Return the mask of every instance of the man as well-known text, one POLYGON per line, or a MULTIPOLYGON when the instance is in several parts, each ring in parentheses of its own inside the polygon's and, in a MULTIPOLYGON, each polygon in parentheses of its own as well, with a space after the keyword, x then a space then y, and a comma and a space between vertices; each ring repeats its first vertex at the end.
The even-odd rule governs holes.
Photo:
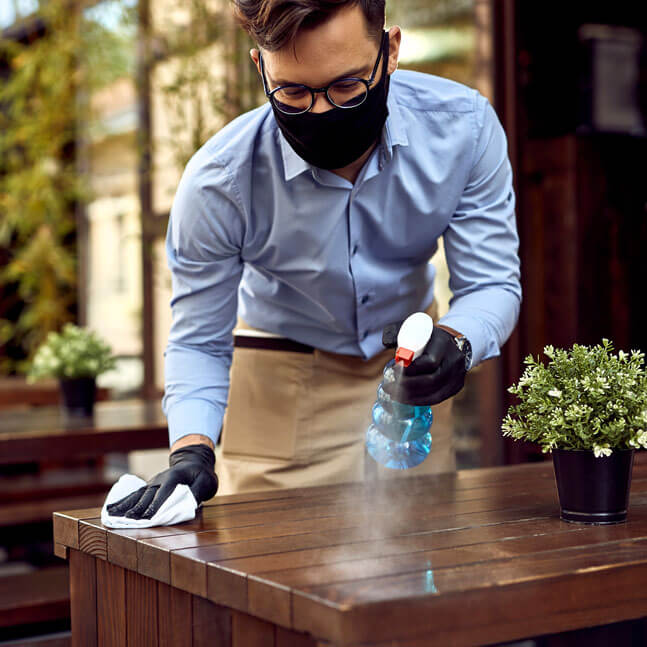
MULTIPOLYGON (((396 400, 435 405, 461 390, 467 369, 497 354, 516 323, 521 295, 511 172, 503 130, 487 101, 475 91, 453 82, 413 72, 396 72, 401 35, 398 26, 384 32, 384 0, 234 0, 238 18, 260 47, 250 51, 269 103, 236 119, 202 147, 187 165, 172 208, 167 239, 168 260, 173 279, 173 322, 166 354, 166 390, 163 403, 168 420, 171 444, 170 467, 110 511, 136 518, 152 516, 178 483, 189 483, 198 502, 212 497, 218 488, 213 451, 228 403, 219 471, 224 492, 362 479, 363 438, 383 365, 391 354, 381 344, 392 345, 398 322, 413 312, 428 310, 433 300, 434 268, 428 262, 443 235, 454 297, 448 314, 439 321, 424 354, 402 373, 396 400), (229 383, 233 329, 239 316, 239 326, 273 333, 289 340, 285 351, 237 349, 229 383)), ((431 459, 436 472, 455 468, 450 437, 438 437, 435 426, 431 459)))

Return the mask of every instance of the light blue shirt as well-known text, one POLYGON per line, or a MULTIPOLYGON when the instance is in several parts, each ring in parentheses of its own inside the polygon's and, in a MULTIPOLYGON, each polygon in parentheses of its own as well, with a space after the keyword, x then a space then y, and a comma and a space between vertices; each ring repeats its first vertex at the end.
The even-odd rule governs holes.
POLYGON ((269 104, 240 116, 211 138, 188 162, 174 198, 166 240, 166 252, 172 276, 172 324, 165 356, 165 393, 162 404, 168 419, 171 444, 184 435, 198 433, 217 441, 227 401, 233 346, 232 330, 239 314, 248 324, 324 350, 370 358, 381 351, 382 327, 428 307, 433 299, 435 268, 429 261, 443 235, 453 297, 448 314, 439 321, 465 334, 473 346, 473 365, 497 355, 517 322, 521 295, 514 194, 505 134, 490 104, 477 91, 446 79, 408 71, 397 71, 391 76, 387 119, 380 141, 353 184, 331 172, 313 167, 295 153, 280 132, 269 104))

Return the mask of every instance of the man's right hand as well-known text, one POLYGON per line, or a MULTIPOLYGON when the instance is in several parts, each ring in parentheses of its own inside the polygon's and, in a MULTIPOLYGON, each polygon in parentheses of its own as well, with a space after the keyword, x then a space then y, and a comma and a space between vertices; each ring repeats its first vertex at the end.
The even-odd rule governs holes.
POLYGON ((112 516, 123 516, 134 519, 151 519, 176 488, 180 482, 189 486, 198 504, 211 498, 216 494, 218 487, 218 478, 215 472, 215 453, 205 442, 182 446, 173 450, 169 457, 169 468, 154 476, 146 485, 122 499, 107 506, 108 513, 112 516))

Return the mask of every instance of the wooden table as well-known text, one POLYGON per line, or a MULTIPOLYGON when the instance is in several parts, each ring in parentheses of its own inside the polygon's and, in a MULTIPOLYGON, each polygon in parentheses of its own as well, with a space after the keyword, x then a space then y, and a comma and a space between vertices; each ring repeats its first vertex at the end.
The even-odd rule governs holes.
MULTIPOLYGON (((647 616, 647 459, 636 456, 628 523, 615 526, 585 526, 560 522, 552 462, 466 471, 455 474, 220 497, 203 507, 194 521, 166 528, 112 531, 101 526, 97 509, 55 513, 54 528, 57 553, 70 559, 73 645, 150 645, 248 647, 314 647, 318 645, 396 646, 409 647, 489 644, 613 623, 647 616)), ((594 644, 590 632, 586 642, 561 644, 594 644)))
POLYGON ((41 407, 24 410, 0 410, 0 465, 23 462, 72 458, 101 456, 108 452, 121 452, 168 447, 168 435, 166 419, 162 412, 159 398, 150 401, 138 400, 99 402, 95 405, 94 417, 88 418, 68 418, 59 407, 41 407))

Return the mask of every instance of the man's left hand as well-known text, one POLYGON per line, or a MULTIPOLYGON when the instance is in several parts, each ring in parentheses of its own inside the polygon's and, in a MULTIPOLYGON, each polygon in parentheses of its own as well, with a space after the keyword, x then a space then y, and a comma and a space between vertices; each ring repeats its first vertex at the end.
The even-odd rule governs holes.
MULTIPOLYGON (((441 327, 435 326, 430 339, 423 353, 406 368, 398 364, 394 367, 397 375, 395 382, 383 385, 384 390, 396 401, 401 403, 420 406, 437 404, 458 393, 463 387, 467 370, 465 356, 457 346, 453 336, 441 327)), ((387 346, 393 347, 397 335, 391 326, 384 330, 383 343, 387 346)))

